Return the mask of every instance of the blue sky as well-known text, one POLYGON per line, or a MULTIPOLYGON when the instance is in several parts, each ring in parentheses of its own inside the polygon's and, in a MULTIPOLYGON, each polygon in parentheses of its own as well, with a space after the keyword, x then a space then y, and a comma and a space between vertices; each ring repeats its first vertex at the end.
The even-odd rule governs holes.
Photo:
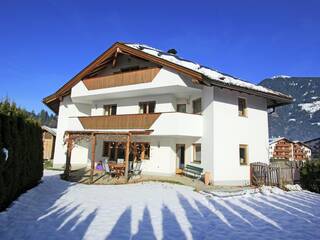
POLYGON ((45 107, 41 102, 42 98, 55 91, 112 44, 116 41, 144 43, 164 50, 175 48, 180 56, 214 68, 252 82, 256 83, 267 77, 281 74, 293 76, 320 76, 320 1, 315 0, 267 1, 248 0, 200 1, 103 1, 91 0, 86 1, 50 0, 28 1, 0 0, 0 71, 1 75, 0 86, 0 97, 8 96, 26 109, 38 111, 45 107))

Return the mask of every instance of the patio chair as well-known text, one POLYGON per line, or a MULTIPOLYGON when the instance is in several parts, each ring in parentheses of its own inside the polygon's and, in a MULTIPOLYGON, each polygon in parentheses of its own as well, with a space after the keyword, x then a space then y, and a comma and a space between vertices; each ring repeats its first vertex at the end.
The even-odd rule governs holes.
POLYGON ((124 159, 120 158, 118 158, 117 161, 118 164, 123 164, 124 163, 124 159))
POLYGON ((105 170, 105 173, 111 176, 116 172, 112 171, 107 163, 108 159, 103 159, 105 160, 102 160, 103 169, 105 170))
POLYGON ((130 172, 131 176, 136 176, 140 175, 142 171, 141 167, 142 163, 142 161, 138 161, 135 165, 133 163, 133 167, 131 171, 130 172))

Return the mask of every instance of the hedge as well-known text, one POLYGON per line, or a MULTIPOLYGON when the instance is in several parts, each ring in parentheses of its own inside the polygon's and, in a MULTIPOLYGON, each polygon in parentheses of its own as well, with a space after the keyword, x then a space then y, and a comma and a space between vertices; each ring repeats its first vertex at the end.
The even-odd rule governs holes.
POLYGON ((43 174, 43 157, 42 134, 40 125, 35 121, 33 121, 21 115, 10 112, 5 114, 4 111, 0 111, 0 212, 6 208, 21 194, 39 183, 43 174), (2 150, 4 147, 9 152, 7 161, 5 159, 5 155, 2 150))
POLYGON ((311 161, 307 161, 300 171, 300 182, 302 187, 310 191, 320 193, 320 160, 309 160, 311 161))

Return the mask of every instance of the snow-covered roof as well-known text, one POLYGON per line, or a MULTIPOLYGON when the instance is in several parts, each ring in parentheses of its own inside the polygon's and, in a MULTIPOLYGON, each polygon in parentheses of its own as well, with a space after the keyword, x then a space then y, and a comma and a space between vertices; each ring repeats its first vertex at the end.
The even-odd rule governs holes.
POLYGON ((293 141, 288 139, 284 137, 278 137, 276 138, 270 138, 269 141, 269 145, 276 143, 279 141, 284 139, 292 143, 301 144, 309 148, 310 147, 303 142, 296 140, 293 141))
POLYGON ((174 54, 168 53, 158 49, 149 46, 144 44, 139 44, 133 43, 135 44, 126 44, 126 46, 142 51, 145 53, 155 56, 168 61, 175 64, 179 65, 194 71, 200 73, 210 80, 217 81, 222 83, 240 87, 257 91, 269 94, 278 95, 276 96, 290 98, 290 96, 281 93, 267 88, 265 87, 256 85, 227 74, 225 74, 211 68, 203 66, 197 63, 182 58, 174 54))
POLYGON ((283 139, 286 139, 283 137, 278 137, 276 138, 270 138, 269 140, 269 144, 272 144, 277 142, 283 139))
POLYGON ((42 129, 50 133, 54 136, 56 136, 56 128, 52 128, 44 125, 44 126, 41 127, 42 129))

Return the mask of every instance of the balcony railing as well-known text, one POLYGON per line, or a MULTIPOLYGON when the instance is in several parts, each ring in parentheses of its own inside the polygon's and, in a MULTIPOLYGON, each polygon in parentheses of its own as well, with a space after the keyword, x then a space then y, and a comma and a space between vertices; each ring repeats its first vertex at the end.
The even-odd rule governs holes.
POLYGON ((184 136, 201 137, 203 130, 203 119, 202 115, 176 112, 168 112, 164 113, 138 114, 115 115, 107 116, 90 116, 71 118, 70 119, 68 130, 78 131, 85 130, 129 130, 133 129, 138 130, 153 130, 151 135, 164 136, 184 136))
POLYGON ((117 73, 110 75, 99 77, 88 78, 83 80, 84 85, 85 85, 88 90, 93 90, 98 89, 115 87, 143 83, 147 83, 152 81, 159 72, 160 68, 156 67, 154 68, 150 68, 137 70, 128 72, 118 73, 117 73))
POLYGON ((100 129, 98 130, 104 129, 108 130, 109 129, 149 129, 152 125, 159 117, 161 113, 154 113, 150 114, 133 114, 121 115, 101 116, 79 117, 79 119, 84 129, 100 129))

